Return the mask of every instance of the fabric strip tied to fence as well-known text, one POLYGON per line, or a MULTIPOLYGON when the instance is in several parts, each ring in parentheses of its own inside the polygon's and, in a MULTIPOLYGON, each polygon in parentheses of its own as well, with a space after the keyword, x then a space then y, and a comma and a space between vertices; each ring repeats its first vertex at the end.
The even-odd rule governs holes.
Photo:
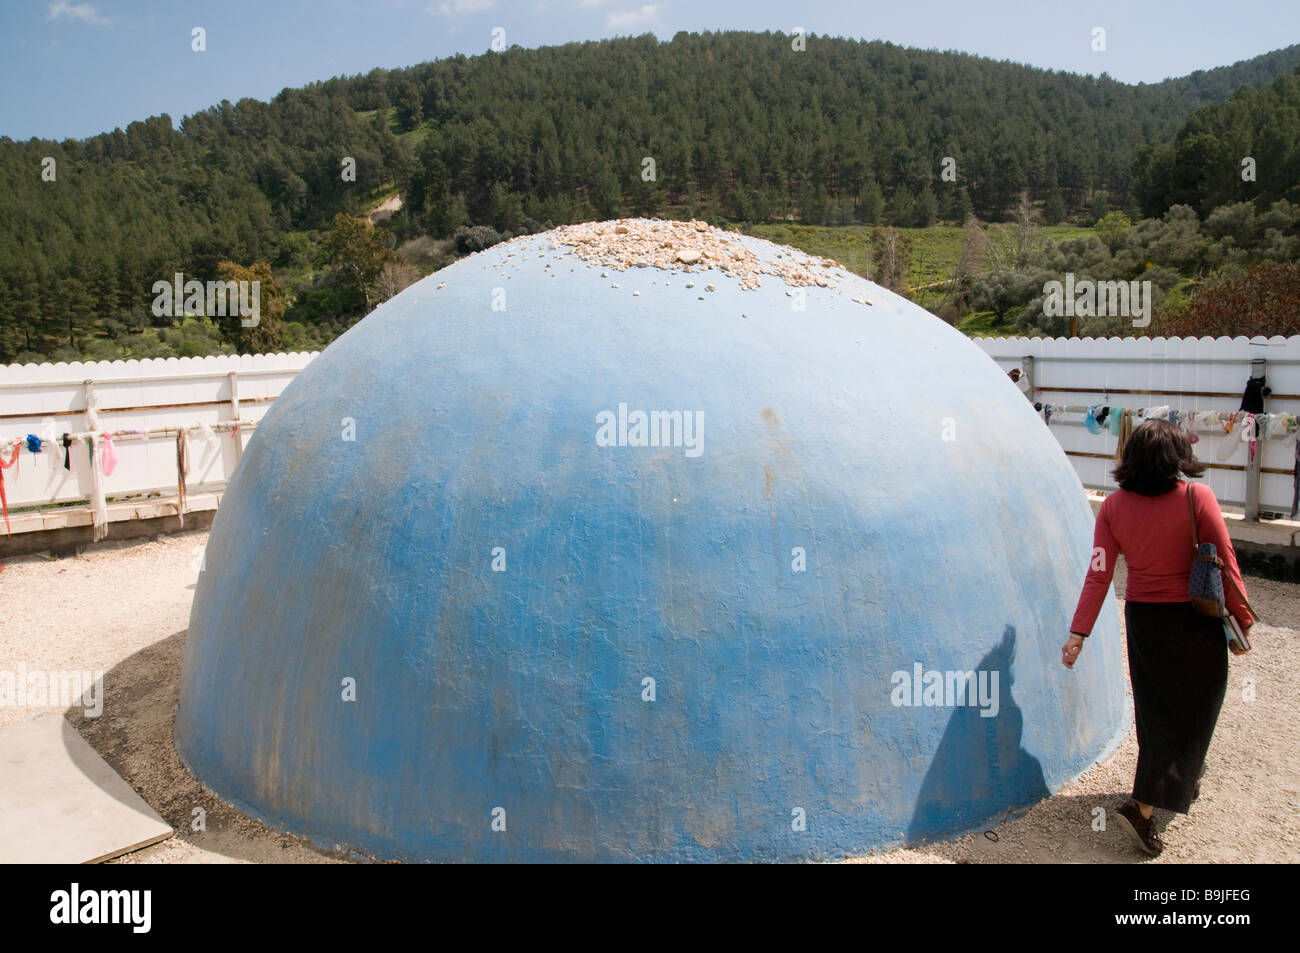
POLYGON ((0 454, 0 509, 3 513, 7 535, 12 537, 7 507, 7 500, 4 482, 4 470, 17 465, 21 448, 21 443, 14 446, 7 463, 3 458, 3 454, 0 454))

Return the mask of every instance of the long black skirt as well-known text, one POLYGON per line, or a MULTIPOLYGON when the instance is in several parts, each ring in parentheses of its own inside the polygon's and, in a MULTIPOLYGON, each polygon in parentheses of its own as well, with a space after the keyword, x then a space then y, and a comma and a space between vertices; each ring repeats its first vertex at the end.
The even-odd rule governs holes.
POLYGON ((1188 813, 1195 784, 1199 781, 1227 688, 1228 651, 1221 621, 1195 611, 1190 602, 1172 603, 1127 602, 1125 608, 1129 669, 1134 697, 1136 729, 1139 753, 1133 791, 1135 800, 1179 813, 1188 813))

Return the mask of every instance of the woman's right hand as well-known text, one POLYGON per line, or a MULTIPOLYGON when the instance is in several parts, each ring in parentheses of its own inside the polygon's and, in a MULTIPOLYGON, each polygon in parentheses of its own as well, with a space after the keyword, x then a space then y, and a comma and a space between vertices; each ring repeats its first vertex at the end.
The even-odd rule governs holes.
POLYGON ((1077 635, 1071 634, 1062 649, 1062 662, 1065 667, 1072 669, 1078 657, 1083 645, 1084 640, 1077 635))

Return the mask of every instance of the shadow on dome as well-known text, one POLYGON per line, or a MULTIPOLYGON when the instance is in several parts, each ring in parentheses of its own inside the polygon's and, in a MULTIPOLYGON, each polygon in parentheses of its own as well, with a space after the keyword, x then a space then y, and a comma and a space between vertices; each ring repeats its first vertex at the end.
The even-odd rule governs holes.
POLYGON ((1024 718, 1011 695, 1017 633, 1013 625, 1006 625, 1001 642, 982 658, 975 672, 988 674, 987 681, 991 683, 996 672, 997 708, 994 716, 986 716, 981 706, 957 705, 922 783, 907 834, 907 843, 913 844, 961 833, 996 818, 996 823, 1050 795, 1039 760, 1021 746, 1024 718))

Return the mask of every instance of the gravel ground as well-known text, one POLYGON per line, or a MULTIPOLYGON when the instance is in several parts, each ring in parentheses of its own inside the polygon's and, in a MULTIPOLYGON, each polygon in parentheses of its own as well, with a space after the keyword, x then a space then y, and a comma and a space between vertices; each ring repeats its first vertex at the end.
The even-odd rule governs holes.
MULTIPOLYGON (((179 833, 172 838, 119 859, 123 863, 329 862, 365 859, 320 850, 297 838, 278 834, 217 799, 182 768, 172 742, 182 647, 205 533, 188 533, 144 543, 101 546, 73 559, 50 560, 37 556, 9 561, 0 572, 0 669, 103 670, 106 688, 103 716, 85 719, 78 706, 66 714, 86 739, 179 833), (192 830, 196 807, 205 811, 204 830, 192 830)), ((1253 652, 1230 661, 1230 682, 1198 801, 1190 815, 1179 817, 1157 810, 1157 822, 1167 847, 1154 861, 1137 852, 1104 812, 1105 829, 1094 830, 1096 807, 1108 811, 1130 791, 1137 748, 1132 730, 1112 756, 1027 813, 992 830, 922 847, 869 854, 850 863, 954 863, 1057 862, 1114 863, 1296 862, 1300 857, 1300 724, 1296 716, 1300 661, 1288 651, 1300 619, 1300 587, 1247 576, 1250 599, 1266 620, 1252 628, 1253 652)), ((0 726, 20 723, 40 711, 64 711, 59 707, 0 707, 0 726)), ((1123 592, 1123 564, 1116 570, 1116 587, 1123 592)), ((1078 665, 1088 664, 1086 647, 1078 665)))

